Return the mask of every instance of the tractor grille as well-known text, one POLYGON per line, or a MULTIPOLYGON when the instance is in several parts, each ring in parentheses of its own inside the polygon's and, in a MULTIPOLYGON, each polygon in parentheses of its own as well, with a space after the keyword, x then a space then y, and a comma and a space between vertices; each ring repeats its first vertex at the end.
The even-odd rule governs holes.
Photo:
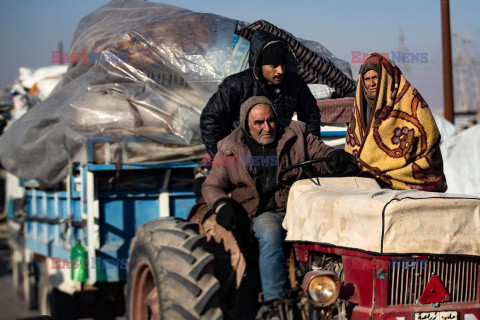
MULTIPOLYGON (((419 263, 407 263, 398 262, 405 260, 393 259, 390 265, 390 288, 389 305, 401 305, 418 304, 418 300, 421 296, 426 286, 432 275, 432 273, 438 275, 452 298, 446 303, 476 302, 478 289, 479 260, 475 259, 455 260, 430 260, 424 259, 419 263)), ((416 259, 404 259, 412 261, 416 259)))

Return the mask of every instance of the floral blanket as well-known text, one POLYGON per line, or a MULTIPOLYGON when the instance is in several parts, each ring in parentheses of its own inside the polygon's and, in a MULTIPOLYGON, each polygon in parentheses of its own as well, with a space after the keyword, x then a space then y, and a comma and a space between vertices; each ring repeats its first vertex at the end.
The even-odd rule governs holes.
POLYGON ((399 69, 392 61, 376 52, 367 58, 364 63, 378 63, 380 72, 377 93, 369 119, 365 125, 363 112, 367 103, 364 98, 363 77, 360 72, 358 80, 354 110, 347 132, 345 149, 356 157, 359 161, 361 170, 371 176, 375 177, 382 186, 394 189, 417 189, 427 191, 446 191, 446 182, 443 170, 443 163, 439 145, 440 139, 440 134, 428 105, 419 93, 405 78, 399 69))

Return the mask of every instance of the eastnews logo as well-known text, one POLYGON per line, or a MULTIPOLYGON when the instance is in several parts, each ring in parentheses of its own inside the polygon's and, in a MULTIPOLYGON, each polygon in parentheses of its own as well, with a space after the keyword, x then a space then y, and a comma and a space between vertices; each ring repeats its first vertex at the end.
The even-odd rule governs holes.
POLYGON ((68 53, 63 53, 59 51, 51 51, 52 57, 51 63, 90 63, 121 63, 128 62, 128 57, 127 53, 121 53, 115 54, 107 52, 97 52, 93 51, 89 52, 74 52, 70 54, 68 53))
POLYGON ((278 156, 254 156, 250 154, 245 154, 229 156, 215 156, 212 158, 207 154, 203 154, 201 164, 203 166, 253 166, 257 167, 262 166, 278 166, 278 156))
MULTIPOLYGON (((391 59, 394 63, 398 64, 403 63, 401 64, 414 63, 428 63, 428 52, 417 52, 417 53, 397 51, 392 51, 390 56, 389 53, 379 53, 384 56, 391 59)), ((351 63, 361 63, 368 57, 369 53, 358 51, 351 51, 352 57, 351 63)))
POLYGON ((428 259, 426 258, 392 258, 391 269, 401 269, 405 270, 416 269, 427 269, 428 267, 428 259))
POLYGON ((51 269, 113 269, 126 269, 128 259, 124 258, 122 259, 111 259, 99 258, 91 257, 91 262, 89 265, 89 259, 63 259, 59 257, 52 257, 52 264, 51 269))

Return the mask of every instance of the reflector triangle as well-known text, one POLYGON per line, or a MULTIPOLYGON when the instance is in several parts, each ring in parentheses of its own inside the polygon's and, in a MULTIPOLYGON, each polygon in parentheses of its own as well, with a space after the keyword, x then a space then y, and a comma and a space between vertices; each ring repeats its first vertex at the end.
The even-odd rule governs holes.
POLYGON ((432 303, 448 301, 450 299, 450 295, 446 289, 444 285, 440 279, 437 275, 433 275, 427 284, 425 289, 422 294, 419 300, 420 304, 428 304, 432 303))

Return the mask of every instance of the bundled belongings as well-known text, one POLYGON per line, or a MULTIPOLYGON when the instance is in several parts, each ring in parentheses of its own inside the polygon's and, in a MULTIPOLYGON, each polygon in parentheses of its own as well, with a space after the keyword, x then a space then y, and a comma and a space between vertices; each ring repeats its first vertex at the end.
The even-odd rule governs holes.
POLYGON ((200 113, 208 98, 223 78, 231 73, 232 36, 238 21, 211 14, 201 14, 173 6, 146 2, 117 1, 109 3, 82 19, 73 37, 71 50, 68 55, 70 63, 67 73, 48 98, 34 107, 20 119, 13 123, 0 140, 1 161, 7 170, 22 178, 35 178, 53 184, 63 178, 69 161, 102 161, 106 159, 98 149, 109 149, 111 162, 125 163, 163 161, 171 159, 189 159, 203 152, 198 126, 200 113), (94 159, 101 153, 103 159, 94 159))
MULTIPOLYGON (((199 122, 201 111, 222 80, 227 76, 248 67, 241 58, 248 49, 248 40, 240 37, 235 38, 235 32, 246 29, 247 23, 208 13, 199 13, 170 5, 140 1, 112 1, 82 19, 73 37, 70 53, 53 58, 70 62, 68 71, 49 97, 30 110, 21 118, 13 123, 0 139, 0 160, 7 170, 21 178, 41 180, 46 183, 55 183, 65 177, 69 161, 85 161, 119 163, 139 163, 196 159, 205 151, 200 135, 199 122)), ((326 79, 338 92, 347 92, 350 87, 345 74, 337 69, 334 64, 323 58, 329 66, 327 75, 316 74, 326 79)))
POLYGON ((14 108, 11 110, 10 115, 9 124, 15 121, 25 114, 28 110, 47 98, 56 86, 61 80, 66 72, 68 66, 64 65, 52 66, 48 66, 37 69, 33 69, 22 67, 19 68, 19 76, 11 86, 9 93, 12 98, 14 108))
POLYGON ((6 125, 7 121, 7 120, 10 116, 10 111, 13 107, 13 102, 11 97, 7 95, 5 95, 0 92, 0 135, 1 135, 6 125))
POLYGON ((45 100, 51 93, 55 87, 60 81, 67 70, 68 65, 55 65, 51 66, 48 66, 37 69, 36 70, 23 67, 19 68, 19 76, 16 82, 25 89, 27 89, 30 94, 38 96, 39 100, 45 100))

